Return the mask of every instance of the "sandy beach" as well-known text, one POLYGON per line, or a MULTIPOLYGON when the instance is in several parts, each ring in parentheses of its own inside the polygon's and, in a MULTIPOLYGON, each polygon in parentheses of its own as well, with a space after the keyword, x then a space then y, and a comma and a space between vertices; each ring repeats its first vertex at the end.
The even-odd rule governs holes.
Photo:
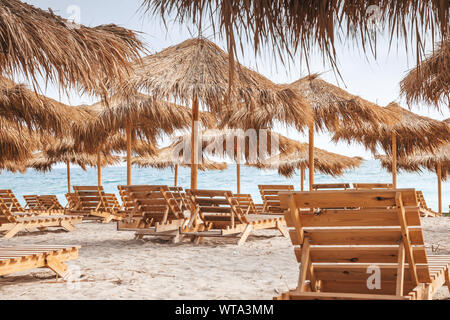
MULTIPOLYGON (((74 275, 79 275, 80 282, 65 282, 55 281, 55 275, 47 269, 40 269, 8 275, 0 278, 0 299, 248 299, 269 299, 288 289, 295 289, 298 277, 298 266, 290 241, 280 236, 278 232, 269 230, 259 231, 252 235, 244 245, 239 247, 235 245, 237 239, 225 239, 207 238, 201 245, 194 245, 189 242, 175 244, 153 237, 148 237, 142 241, 134 239, 133 232, 117 232, 115 223, 105 224, 86 222, 77 226, 75 231, 68 233, 57 231, 45 233, 38 232, 24 233, 10 240, 0 240, 0 246, 17 246, 27 244, 62 244, 83 246, 79 252, 79 258, 68 263, 74 275)), ((450 254, 450 240, 448 234, 450 227, 450 220, 447 216, 435 218, 423 218, 422 223, 428 254, 450 254)), ((447 287, 443 287, 434 295, 433 299, 449 299, 450 295, 447 287)))

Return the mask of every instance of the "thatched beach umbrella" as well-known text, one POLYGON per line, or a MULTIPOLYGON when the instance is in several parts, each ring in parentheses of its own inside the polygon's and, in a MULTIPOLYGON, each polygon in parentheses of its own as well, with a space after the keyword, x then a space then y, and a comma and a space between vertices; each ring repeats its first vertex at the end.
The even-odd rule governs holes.
MULTIPOLYGON (((314 124, 309 125, 309 148, 310 160, 308 165, 309 169, 309 186, 311 191, 314 183, 314 130, 327 130, 334 133, 341 126, 357 127, 365 123, 369 123, 375 126, 393 121, 393 118, 388 111, 381 107, 356 95, 351 94, 344 90, 319 78, 319 74, 312 74, 285 86, 294 90, 303 96, 312 108, 314 116, 314 124)), ((228 121, 232 124, 236 122, 245 123, 246 127, 257 127, 259 122, 260 115, 256 112, 251 113, 235 112, 228 121)))
MULTIPOLYGON (((220 157, 232 159, 236 164, 236 176, 237 194, 241 193, 240 175, 242 163, 256 163, 265 159, 274 154, 285 151, 292 147, 291 140, 281 135, 270 130, 265 129, 245 131, 241 129, 235 129, 226 128, 222 129, 208 129, 198 133, 199 144, 197 152, 198 156, 206 154, 216 157, 220 157)), ((191 133, 175 138, 175 143, 179 149, 183 149, 186 152, 191 152, 191 133)), ((187 159, 185 153, 185 161, 187 159)))
MULTIPOLYGON (((99 158, 97 155, 84 154, 80 153, 69 153, 63 154, 57 157, 50 157, 47 153, 43 152, 39 152, 31 158, 25 162, 25 166, 39 171, 46 172, 50 171, 55 164, 60 163, 65 163, 67 166, 67 174, 68 192, 71 193, 71 185, 70 164, 74 164, 80 166, 84 170, 86 170, 86 167, 103 167, 116 164, 120 162, 120 157, 106 154, 102 154, 99 158)), ((100 181, 98 185, 101 185, 100 181)))
MULTIPOLYGON (((186 128, 190 125, 191 111, 189 108, 172 103, 155 99, 147 95, 137 93, 130 98, 126 99, 115 96, 109 100, 107 106, 104 102, 100 102, 86 108, 93 110, 95 114, 93 118, 83 123, 77 123, 74 127, 73 131, 77 144, 81 145, 83 150, 91 152, 107 141, 111 136, 118 132, 125 131, 127 141, 126 145, 127 157, 127 184, 131 185, 131 155, 133 147, 136 143, 137 137, 145 139, 151 144, 156 145, 158 138, 165 134, 171 134, 180 129, 186 128)), ((200 118, 204 124, 210 125, 211 119, 210 115, 202 113, 200 118)), ((153 148, 153 152, 157 149, 153 148)))
POLYGON ((106 94, 105 79, 122 80, 129 70, 129 61, 138 57, 143 45, 137 38, 135 33, 131 31, 113 24, 88 27, 68 21, 56 15, 49 8, 49 12, 45 11, 23 2, 16 0, 3 0, 0 4, 0 48, 2 54, 0 58, 0 70, 2 74, 12 78, 19 72, 34 82, 35 87, 39 85, 35 75, 42 75, 45 79, 64 85, 63 90, 73 85, 78 85, 86 91, 97 94, 106 94))
POLYGON ((271 50, 281 55, 285 51, 292 53, 301 52, 306 58, 318 48, 324 58, 328 58, 335 67, 335 45, 336 39, 349 38, 366 52, 376 50, 377 35, 391 34, 394 39, 411 39, 411 47, 418 48, 418 58, 424 43, 423 37, 431 33, 439 34, 442 39, 448 34, 449 2, 437 0, 420 2, 411 0, 392 1, 388 0, 366 1, 368 0, 308 1, 276 0, 272 1, 257 0, 253 1, 231 0, 212 1, 196 0, 143 0, 143 8, 152 14, 159 15, 164 19, 174 19, 182 23, 191 22, 199 26, 212 25, 213 30, 224 33, 230 53, 234 54, 238 43, 246 43, 251 40, 256 53, 263 45, 269 45, 271 50))
MULTIPOLYGON (((438 186, 438 195, 439 213, 442 214, 442 181, 446 181, 450 175, 450 142, 443 145, 432 152, 416 152, 407 156, 399 158, 397 164, 398 169, 404 170, 410 172, 417 172, 426 169, 435 172, 437 176, 438 186)), ((377 156, 378 159, 381 160, 382 166, 392 172, 393 170, 393 161, 392 157, 384 156, 377 156)), ((442 121, 450 126, 450 118, 442 121)))
POLYGON ((194 150, 198 150, 197 127, 199 112, 199 104, 201 104, 216 116, 222 117, 224 113, 233 111, 241 107, 250 112, 257 109, 266 110, 265 121, 272 121, 278 117, 284 122, 293 123, 300 129, 311 121, 310 109, 299 96, 289 89, 282 89, 261 75, 238 64, 233 67, 233 85, 229 86, 229 81, 228 73, 231 60, 227 54, 212 42, 202 38, 187 40, 179 44, 165 49, 158 53, 146 57, 136 63, 133 73, 119 90, 123 94, 131 96, 138 90, 147 92, 157 99, 171 101, 177 101, 184 105, 192 105, 192 127, 191 144, 193 145, 191 157, 191 189, 197 189, 197 165, 194 150), (274 114, 270 114, 274 110, 279 110, 274 114))
POLYGON ((19 162, 24 161, 30 157, 34 149, 36 149, 39 145, 39 137, 37 133, 22 126, 18 123, 11 121, 0 116, 0 164, 6 161, 19 162))
MULTIPOLYGON (((277 169, 279 174, 284 176, 290 179, 295 174, 295 170, 300 170, 300 187, 301 191, 304 191, 304 170, 309 167, 310 163, 310 149, 308 144, 289 139, 291 142, 292 148, 275 156, 268 159, 263 162, 252 165, 261 169, 277 169)), ((314 166, 316 170, 324 174, 330 175, 334 177, 343 175, 345 170, 353 169, 359 167, 363 160, 361 157, 349 157, 314 147, 314 166)))
POLYGON ((390 112, 395 119, 395 121, 389 124, 388 123, 375 126, 369 123, 356 127, 352 126, 346 126, 338 130, 333 137, 333 141, 344 140, 351 142, 355 141, 361 143, 375 154, 377 153, 377 146, 380 146, 387 154, 392 156, 393 160, 393 168, 392 172, 394 188, 397 184, 396 163, 398 157, 404 157, 419 151, 433 153, 437 148, 450 141, 450 127, 443 122, 426 117, 418 115, 401 107, 397 104, 393 102, 384 108, 390 112))
POLYGON ((3 170, 9 171, 13 173, 17 173, 17 172, 21 173, 25 173, 27 168, 26 167, 23 162, 10 161, 6 160, 8 161, 4 161, 0 162, 0 172, 3 170))
MULTIPOLYGON (((167 147, 161 148, 155 156, 137 157, 133 157, 132 164, 136 165, 143 168, 150 167, 160 169, 171 168, 174 172, 174 186, 177 186, 178 178, 178 166, 186 167, 190 167, 191 165, 185 161, 185 158, 183 152, 184 150, 177 143, 173 143, 167 147)), ((224 170, 227 168, 227 164, 223 162, 218 162, 212 161, 205 156, 203 156, 201 162, 197 168, 202 171, 213 170, 224 170)))
POLYGON ((401 92, 406 98, 408 104, 424 102, 434 105, 437 109, 441 104, 446 105, 450 110, 450 37, 440 42, 438 46, 433 53, 408 73, 408 75, 400 82, 401 92))

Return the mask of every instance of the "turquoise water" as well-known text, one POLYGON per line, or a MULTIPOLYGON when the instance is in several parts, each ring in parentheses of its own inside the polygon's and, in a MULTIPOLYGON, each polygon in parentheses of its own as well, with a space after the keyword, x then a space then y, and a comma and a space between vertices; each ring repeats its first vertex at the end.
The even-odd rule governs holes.
MULTIPOLYGON (((14 174, 4 171, 0 176, 0 189, 11 188, 23 204, 24 202, 22 196, 28 194, 56 194, 62 203, 66 203, 64 195, 67 191, 66 168, 56 168, 45 174, 31 170, 23 174, 14 174)), ((296 190, 300 190, 300 181, 299 174, 292 179, 287 179, 278 175, 276 171, 269 171, 243 166, 241 170, 241 193, 251 193, 255 200, 260 203, 260 199, 257 184, 293 184, 296 190)), ((379 162, 375 160, 367 160, 360 168, 348 172, 341 177, 335 179, 329 176, 316 174, 315 183, 336 182, 376 182, 387 183, 391 182, 391 175, 379 166, 379 162)), ((398 187, 416 188, 423 191, 428 206, 437 211, 438 206, 437 193, 437 179, 435 174, 430 172, 413 174, 407 173, 400 173, 398 177, 398 187)), ((236 191, 236 166, 230 163, 228 169, 223 171, 199 172, 198 183, 198 189, 216 189, 236 191)), ((132 168, 132 184, 162 184, 173 185, 174 173, 169 169, 165 170, 132 168)), ((102 169, 102 181, 105 191, 118 194, 117 185, 126 184, 126 168, 118 166, 102 169)), ((94 167, 86 171, 73 167, 71 171, 72 185, 97 185, 97 172, 94 167)), ((190 182, 190 168, 179 168, 178 184, 188 189, 190 182)), ((442 182, 443 206, 444 212, 446 212, 450 203, 450 182, 442 182)))

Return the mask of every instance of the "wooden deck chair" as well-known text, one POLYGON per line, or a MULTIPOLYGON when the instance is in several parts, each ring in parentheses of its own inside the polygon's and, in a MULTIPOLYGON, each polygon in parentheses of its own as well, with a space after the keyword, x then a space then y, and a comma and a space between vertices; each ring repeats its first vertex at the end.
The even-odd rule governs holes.
POLYGON ((438 213, 434 211, 430 208, 427 205, 422 191, 416 191, 419 204, 419 206, 420 212, 422 217, 434 217, 439 215, 438 213))
POLYGON ((325 184, 313 184, 312 186, 313 190, 317 190, 332 189, 341 189, 345 190, 350 189, 350 184, 348 183, 327 183, 325 184))
POLYGON ((119 211, 119 209, 115 209, 108 200, 109 198, 105 193, 102 186, 73 186, 77 200, 76 208, 70 211, 76 214, 81 214, 86 219, 93 219, 100 220, 104 223, 108 223, 114 220, 117 221, 121 220, 123 217, 119 211))
POLYGON ((38 199, 38 195, 24 195, 23 197, 26 203, 25 210, 37 210, 41 209, 40 204, 38 199))
POLYGON ((66 193, 65 195, 67 202, 65 209, 67 210, 67 214, 71 214, 71 211, 76 209, 78 206, 78 200, 75 193, 66 193))
POLYGON ((123 186, 119 185, 118 188, 122 203, 122 207, 128 217, 133 211, 134 207, 134 201, 133 201, 128 193, 128 186, 123 186))
POLYGON ((269 214, 283 214, 283 209, 281 208, 278 196, 278 192, 293 191, 294 187, 291 185, 258 185, 258 186, 263 203, 262 211, 269 214))
POLYGON ((142 239, 145 235, 158 236, 165 236, 172 237, 173 242, 178 242, 180 238, 180 227, 185 223, 184 213, 167 185, 132 185, 130 186, 122 186, 122 191, 126 192, 127 196, 127 201, 134 201, 132 212, 128 211, 128 216, 123 220, 118 222, 118 231, 135 231, 137 238, 142 239))
POLYGON ((10 212, 17 214, 26 213, 26 210, 22 206, 14 194, 12 190, 8 189, 4 189, 0 190, 0 199, 2 199, 3 203, 8 207, 10 212))
POLYGON ((353 183, 353 185, 354 189, 358 190, 365 189, 393 189, 393 184, 389 183, 353 183))
POLYGON ((74 225, 82 222, 82 218, 78 217, 63 215, 55 215, 45 216, 41 215, 37 216, 25 216, 15 215, 9 208, 4 201, 0 198, 0 230, 5 232, 3 238, 7 239, 11 238, 19 232, 26 229, 35 228, 42 230, 44 230, 49 227, 58 227, 70 232, 70 231, 74 230, 74 225))
POLYGON ((56 195, 39 195, 38 198, 39 204, 40 202, 40 207, 44 210, 52 210, 62 212, 64 212, 64 208, 60 203, 56 195))
POLYGON ((242 210, 245 214, 258 214, 262 213, 263 205, 264 204, 260 204, 256 205, 253 200, 251 194, 233 194, 233 196, 237 201, 238 205, 242 210))
POLYGON ((16 272, 20 272, 37 268, 48 268, 55 272, 59 277, 66 278, 68 275, 68 268, 65 262, 77 258, 79 246, 54 246, 38 246, 34 245, 32 246, 10 247, 0 247, 0 276, 11 274, 16 272))
POLYGON ((284 236, 288 236, 283 217, 276 217, 269 215, 246 215, 243 211, 234 197, 231 191, 209 190, 186 190, 187 195, 190 197, 193 208, 193 223, 188 227, 182 229, 182 234, 194 236, 194 242, 200 241, 202 237, 225 237, 229 236, 234 237, 239 236, 238 245, 243 244, 253 230, 268 229, 278 229, 284 236))
POLYGON ((105 200, 107 203, 107 207, 113 210, 120 211, 122 210, 122 207, 114 193, 105 193, 105 200))
POLYGON ((183 211, 188 210, 190 210, 189 201, 183 188, 178 186, 175 187, 173 186, 168 188, 170 190, 177 201, 179 205, 183 211))
POLYGON ((283 294, 275 299, 430 299, 433 293, 443 285, 450 286, 449 279, 450 256, 428 256, 425 249, 415 189, 393 189, 391 190, 362 190, 295 192, 279 193, 283 207, 289 208, 285 214, 288 227, 295 254, 300 264, 299 282, 296 289, 283 294), (357 207, 357 209, 327 209, 347 206, 357 207), (311 208, 320 208, 320 213, 314 212, 311 208))

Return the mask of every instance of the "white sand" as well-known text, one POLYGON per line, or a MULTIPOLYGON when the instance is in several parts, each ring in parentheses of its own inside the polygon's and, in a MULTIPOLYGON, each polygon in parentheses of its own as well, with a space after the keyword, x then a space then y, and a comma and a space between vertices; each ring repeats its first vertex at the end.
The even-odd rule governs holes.
MULTIPOLYGON (((278 232, 270 230, 260 231, 249 237, 247 243, 240 247, 236 246, 236 239, 222 239, 208 238, 200 245, 194 245, 188 242, 174 244, 149 236, 143 241, 133 239, 133 232, 117 232, 113 223, 107 225, 89 222, 77 226, 74 232, 23 233, 10 240, 0 240, 0 246, 9 246, 29 244, 54 244, 81 245, 79 258, 68 263, 73 271, 80 270, 82 281, 75 283, 57 283, 53 273, 47 269, 37 269, 0 277, 0 299, 270 299, 274 296, 289 289, 295 289, 298 277, 298 266, 290 241, 280 236, 278 232)), ((438 250, 434 254, 450 254, 450 218, 427 218, 422 220, 429 254, 432 246, 438 250)), ((435 295, 435 299, 450 298, 449 292, 445 286, 435 295)))

